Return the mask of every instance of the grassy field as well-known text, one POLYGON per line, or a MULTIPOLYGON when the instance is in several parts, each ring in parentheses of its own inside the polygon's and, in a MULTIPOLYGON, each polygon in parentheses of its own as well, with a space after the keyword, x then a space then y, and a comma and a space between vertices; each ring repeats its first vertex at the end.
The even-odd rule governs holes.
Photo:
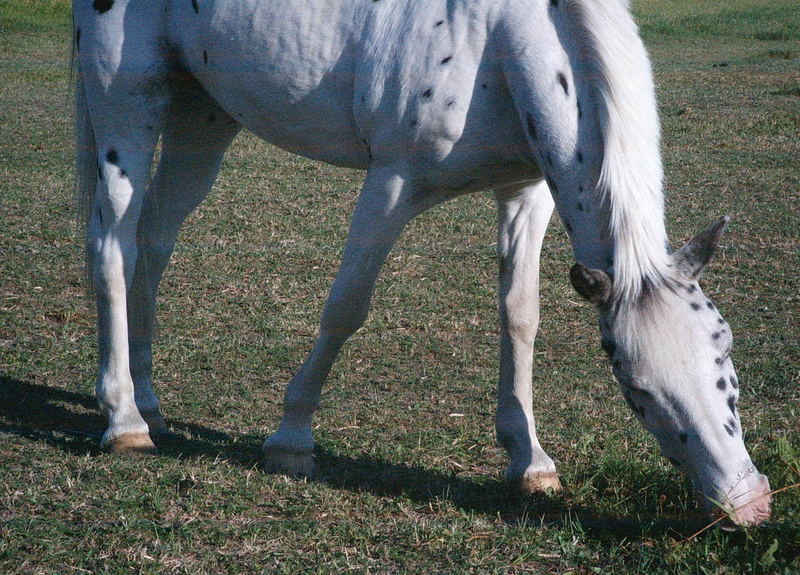
MULTIPOLYGON (((157 389, 174 435, 155 457, 127 461, 100 452, 97 445, 104 423, 93 400, 95 352, 93 311, 83 294, 80 244, 72 217, 72 164, 68 2, 61 0, 0 0, 0 572, 9 574, 146 573, 550 573, 689 574, 800 573, 800 488, 776 495, 773 520, 761 528, 733 534, 713 529, 691 537, 704 526, 686 479, 672 471, 622 402, 599 347, 592 309, 578 302, 566 279, 571 257, 561 225, 554 221, 543 257, 543 320, 536 351, 535 409, 543 442, 560 467, 566 491, 548 500, 509 497, 503 484, 504 454, 494 443, 493 414, 497 367, 493 201, 490 194, 465 197, 426 214, 411 225, 383 270, 370 320, 348 345, 333 370, 317 420, 319 478, 306 483, 259 472, 259 444, 277 423, 284 385, 309 350, 362 176, 288 155, 244 134, 234 143, 212 196, 187 223, 163 287, 156 364, 157 389)), ((800 209, 800 11, 795 0, 641 0, 634 2, 655 66, 662 112, 670 237, 676 245, 722 214, 734 219, 704 287, 722 309, 737 334, 735 360, 743 386, 740 406, 751 455, 776 489, 800 482, 800 209)))

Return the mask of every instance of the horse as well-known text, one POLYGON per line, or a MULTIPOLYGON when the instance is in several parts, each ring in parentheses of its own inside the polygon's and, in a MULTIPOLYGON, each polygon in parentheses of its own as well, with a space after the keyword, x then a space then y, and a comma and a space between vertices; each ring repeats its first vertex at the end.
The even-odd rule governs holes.
POLYGON ((532 351, 539 320, 539 261, 542 241, 554 208, 567 231, 576 262, 569 274, 575 290, 596 307, 601 342, 625 400, 671 462, 689 476, 701 505, 709 514, 727 513, 736 525, 757 525, 771 516, 769 479, 758 471, 745 447, 737 403, 740 387, 731 358, 732 330, 698 285, 729 219, 721 218, 676 251, 671 249, 665 226, 659 119, 649 58, 626 0, 237 0, 73 0, 76 106, 77 187, 86 223, 86 257, 96 298, 99 357, 96 396, 109 421, 101 445, 118 454, 154 451, 152 436, 167 430, 152 383, 152 348, 156 293, 182 222, 210 191, 227 148, 242 127, 285 150, 334 165, 367 172, 352 217, 341 264, 326 301, 314 347, 287 387, 280 426, 262 445, 266 471, 308 477, 314 472, 312 421, 324 382, 342 345, 366 320, 378 271, 405 225, 423 211, 462 194, 491 190, 498 208, 500 360, 496 432, 510 459, 506 478, 525 494, 561 489, 555 465, 538 440, 532 408, 532 351), (162 149, 154 174, 150 173, 159 141, 162 149))

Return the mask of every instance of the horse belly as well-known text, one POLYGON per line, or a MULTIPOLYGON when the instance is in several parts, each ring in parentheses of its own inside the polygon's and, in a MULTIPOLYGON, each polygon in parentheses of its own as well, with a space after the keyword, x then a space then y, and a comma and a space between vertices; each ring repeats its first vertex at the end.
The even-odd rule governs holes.
POLYGON ((178 49, 182 62, 219 104, 242 125, 260 137, 286 150, 340 166, 366 168, 369 164, 369 154, 353 119, 353 76, 354 58, 349 47, 349 38, 357 22, 347 2, 336 1, 292 3, 278 3, 249 0, 234 2, 217 2, 206 0, 200 2, 179 2, 174 4, 170 18, 169 42, 178 49))

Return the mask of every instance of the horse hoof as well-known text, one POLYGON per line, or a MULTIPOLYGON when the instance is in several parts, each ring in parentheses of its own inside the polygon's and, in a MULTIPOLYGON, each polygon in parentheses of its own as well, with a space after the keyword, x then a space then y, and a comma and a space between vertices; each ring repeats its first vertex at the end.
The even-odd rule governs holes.
POLYGON ((169 431, 165 421, 162 415, 158 409, 154 410, 140 412, 140 414, 148 426, 150 437, 156 437, 161 436, 169 433, 169 431))
POLYGON ((125 433, 109 441, 106 446, 111 453, 128 456, 137 456, 157 453, 157 448, 147 433, 125 433))
POLYGON ((309 479, 313 478, 315 467, 312 451, 303 451, 299 452, 269 447, 263 447, 263 468, 265 472, 275 474, 281 474, 296 478, 309 479))
POLYGON ((537 473, 526 473, 520 478, 516 482, 517 489, 524 494, 546 494, 553 493, 563 490, 557 473, 553 472, 539 472, 537 473))

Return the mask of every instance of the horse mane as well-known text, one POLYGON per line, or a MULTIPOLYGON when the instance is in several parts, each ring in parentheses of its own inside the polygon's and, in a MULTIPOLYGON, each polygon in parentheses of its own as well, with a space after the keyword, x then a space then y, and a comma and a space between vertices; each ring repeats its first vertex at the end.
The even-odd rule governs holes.
POLYGON ((592 93, 604 148, 597 189, 610 211, 609 233, 614 242, 614 296, 618 303, 636 302, 643 293, 670 283, 668 243, 664 220, 663 173, 660 154, 660 128, 650 63, 626 0, 570 0, 563 3, 580 54, 582 80, 592 93))

